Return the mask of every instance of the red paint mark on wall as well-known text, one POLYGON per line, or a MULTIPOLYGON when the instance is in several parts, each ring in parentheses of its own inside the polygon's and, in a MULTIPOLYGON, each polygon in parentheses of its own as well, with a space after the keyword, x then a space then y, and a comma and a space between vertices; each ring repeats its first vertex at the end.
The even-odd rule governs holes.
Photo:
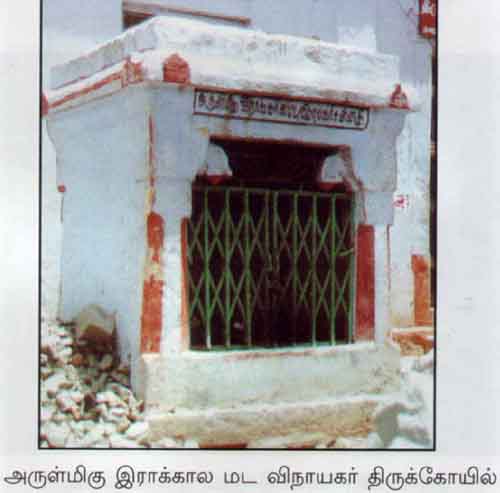
POLYGON ((55 108, 69 101, 73 100, 90 93, 103 87, 117 80, 121 80, 122 76, 121 72, 117 72, 106 77, 94 83, 79 90, 74 91, 59 99, 49 104, 50 108, 55 108))
POLYGON ((142 82, 144 79, 144 75, 141 62, 135 63, 131 61, 129 56, 126 60, 122 68, 111 74, 99 80, 80 89, 73 91, 61 98, 48 103, 47 111, 51 108, 55 108, 75 99, 79 98, 102 88, 103 87, 116 81, 121 81, 121 89, 131 84, 142 82))
POLYGON ((356 276, 357 274, 356 287, 356 327, 355 340, 374 340, 375 314, 375 265, 374 242, 374 228, 370 225, 359 225, 357 235, 356 276))
POLYGON ((164 281, 155 279, 152 274, 148 279, 144 281, 143 288, 143 300, 141 322, 141 353, 150 352, 159 352, 162 326, 162 305, 164 281))
POLYGON ((400 345, 402 355, 416 355, 429 352, 434 346, 434 333, 433 329, 414 329, 405 331, 396 330, 392 331, 391 336, 393 341, 400 345))
POLYGON ((188 63, 182 58, 178 54, 174 54, 166 59, 163 65, 163 81, 173 83, 186 84, 190 82, 190 68, 188 63))
POLYGON ((409 104, 407 95, 404 93, 400 84, 397 84, 391 96, 390 103, 390 107, 400 109, 409 109, 409 104))
POLYGON ((143 294, 141 324, 141 352, 158 352, 160 348, 160 343, 162 328, 162 308, 164 281, 160 278, 162 274, 161 258, 160 257, 164 239, 164 222, 162 217, 158 214, 154 212, 149 212, 147 219, 147 236, 148 250, 151 254, 151 258, 147 260, 146 272, 151 272, 144 281, 143 286, 143 294))
POLYGON ((147 233, 148 245, 152 252, 152 262, 156 263, 160 263, 160 251, 163 246, 164 230, 164 222, 162 217, 158 214, 152 211, 147 218, 147 233))
POLYGON ((49 110, 49 104, 47 99, 44 93, 42 93, 41 96, 41 115, 42 117, 47 115, 49 110))
POLYGON ((420 34, 424 37, 431 38, 436 36, 437 28, 437 0, 419 0, 419 30, 420 34))
POLYGON ((226 180, 231 178, 231 175, 227 174, 207 174, 206 176, 206 180, 212 185, 218 185, 225 181, 226 180))
POLYGON ((402 209, 407 209, 409 206, 409 195, 405 194, 407 195, 396 195, 394 198, 393 203, 394 207, 402 209))
POLYGON ((66 188, 65 185, 58 185, 57 187, 58 191, 62 193, 66 192, 66 188))
POLYGON ((339 191, 343 191, 345 190, 351 193, 352 189, 349 182, 348 184, 346 179, 345 180, 335 182, 331 181, 318 181, 318 188, 322 191, 328 192, 339 191))
POLYGON ((142 67, 142 62, 132 62, 130 57, 128 57, 125 62, 123 73, 124 77, 123 78, 123 86, 133 83, 143 82, 144 78, 142 67))
POLYGON ((433 324, 431 309, 431 295, 430 282, 430 268, 429 263, 426 257, 422 255, 417 255, 413 254, 411 260, 414 277, 414 322, 416 326, 427 326, 433 324))

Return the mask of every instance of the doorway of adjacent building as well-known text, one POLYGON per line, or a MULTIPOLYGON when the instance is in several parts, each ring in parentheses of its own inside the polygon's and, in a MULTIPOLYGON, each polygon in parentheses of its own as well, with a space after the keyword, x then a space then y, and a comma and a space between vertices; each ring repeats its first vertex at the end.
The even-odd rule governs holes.
POLYGON ((346 190, 322 192, 317 189, 316 178, 324 158, 333 152, 331 148, 313 147, 262 142, 221 141, 216 143, 226 150, 234 178, 222 186, 214 186, 199 178, 193 185, 192 198, 192 215, 188 223, 188 255, 190 343, 192 349, 234 349, 346 343, 352 341, 352 300, 354 257, 353 228, 353 198, 346 190))

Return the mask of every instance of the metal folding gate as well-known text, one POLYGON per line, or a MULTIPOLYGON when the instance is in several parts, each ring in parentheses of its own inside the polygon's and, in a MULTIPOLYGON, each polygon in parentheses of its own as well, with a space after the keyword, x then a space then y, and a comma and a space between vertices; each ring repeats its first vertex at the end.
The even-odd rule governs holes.
POLYGON ((351 194, 313 192, 309 191, 203 186, 193 186, 193 210, 188 226, 189 313, 191 348, 196 349, 228 349, 345 343, 352 340, 354 246, 353 239, 354 209, 351 194))

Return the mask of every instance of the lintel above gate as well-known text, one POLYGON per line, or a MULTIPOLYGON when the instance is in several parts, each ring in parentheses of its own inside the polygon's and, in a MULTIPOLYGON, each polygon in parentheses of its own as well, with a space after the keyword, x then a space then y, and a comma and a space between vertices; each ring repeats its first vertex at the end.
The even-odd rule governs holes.
MULTIPOLYGON (((367 127, 369 109, 385 109, 414 110, 417 105, 417 97, 412 87, 402 87, 399 77, 399 59, 395 56, 365 51, 307 38, 272 34, 247 29, 216 25, 188 19, 171 18, 167 16, 152 19, 129 30, 85 55, 53 68, 51 75, 52 91, 47 94, 46 111, 50 113, 70 108, 114 93, 134 84, 170 83, 195 88, 196 104, 205 93, 218 94, 222 91, 231 91, 234 98, 249 97, 259 98, 258 104, 272 108, 276 98, 300 106, 296 123, 359 129, 367 127), (353 116, 349 121, 340 118, 342 110, 353 116), (339 110, 337 118, 326 116, 334 113, 339 110)), ((261 119, 288 122, 295 121, 285 112, 260 117, 261 119)))

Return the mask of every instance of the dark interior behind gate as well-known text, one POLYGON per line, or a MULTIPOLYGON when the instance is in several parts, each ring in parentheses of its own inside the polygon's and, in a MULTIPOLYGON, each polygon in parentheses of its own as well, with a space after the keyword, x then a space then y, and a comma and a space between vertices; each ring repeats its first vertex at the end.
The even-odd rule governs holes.
POLYGON ((316 178, 324 158, 332 153, 331 149, 300 146, 234 141, 215 142, 222 146, 228 155, 234 177, 222 186, 214 186, 200 178, 192 186, 192 215, 188 223, 188 257, 190 338, 192 349, 232 349, 346 343, 352 340, 353 220, 353 198, 343 189, 325 193, 317 190, 316 178))

